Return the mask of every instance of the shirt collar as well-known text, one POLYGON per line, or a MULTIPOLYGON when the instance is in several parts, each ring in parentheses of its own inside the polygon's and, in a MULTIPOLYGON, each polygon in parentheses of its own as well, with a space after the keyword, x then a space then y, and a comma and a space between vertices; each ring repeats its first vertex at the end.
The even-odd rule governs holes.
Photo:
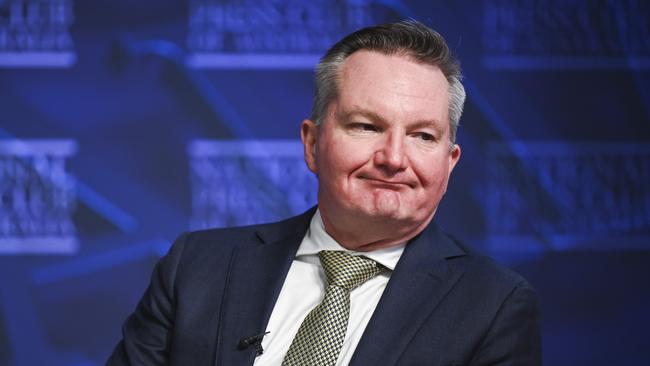
POLYGON ((371 259, 393 271, 404 250, 406 243, 401 243, 397 245, 386 248, 376 250, 369 252, 358 252, 349 250, 343 247, 325 231, 324 226, 319 208, 315 213, 311 220, 309 228, 297 252, 296 257, 303 256, 316 255, 323 250, 328 250, 345 251, 355 255, 362 255, 371 259))

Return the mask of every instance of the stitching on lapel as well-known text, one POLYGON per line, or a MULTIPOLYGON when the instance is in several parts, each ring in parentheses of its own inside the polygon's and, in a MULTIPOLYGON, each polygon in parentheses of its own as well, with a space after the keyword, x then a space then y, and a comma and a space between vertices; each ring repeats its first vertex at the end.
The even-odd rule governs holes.
POLYGON ((234 247, 231 252, 230 258, 227 269, 224 287, 220 302, 218 318, 218 323, 216 337, 216 343, 214 348, 214 352, 213 359, 215 365, 219 365, 218 357, 224 353, 220 351, 222 346, 221 336, 223 325, 223 317, 226 300, 226 295, 229 289, 232 269, 233 265, 236 255, 237 251, 237 247, 234 247))

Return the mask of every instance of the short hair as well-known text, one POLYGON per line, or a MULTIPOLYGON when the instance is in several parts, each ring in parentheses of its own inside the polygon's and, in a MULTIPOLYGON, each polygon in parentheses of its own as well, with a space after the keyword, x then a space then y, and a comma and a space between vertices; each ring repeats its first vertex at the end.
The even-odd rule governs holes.
POLYGON ((332 46, 321 59, 316 68, 315 87, 315 93, 311 118, 317 125, 323 122, 330 103, 338 96, 339 88, 338 82, 341 65, 350 55, 359 50, 366 50, 378 52, 387 55, 402 54, 412 59, 416 62, 435 66, 439 68, 448 81, 450 141, 454 145, 456 138, 456 132, 463 109, 466 94, 461 82, 462 75, 459 63, 453 55, 444 39, 440 34, 421 23, 415 20, 406 20, 398 22, 385 24, 363 28, 348 35, 332 46))

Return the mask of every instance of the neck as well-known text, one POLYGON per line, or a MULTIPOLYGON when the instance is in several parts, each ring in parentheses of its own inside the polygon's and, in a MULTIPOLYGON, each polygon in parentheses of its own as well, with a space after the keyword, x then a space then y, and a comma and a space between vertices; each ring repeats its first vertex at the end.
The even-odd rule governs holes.
POLYGON ((390 220, 382 219, 371 220, 367 222, 362 222, 359 220, 348 220, 344 219, 337 222, 329 219, 328 215, 321 210, 321 216, 325 231, 343 247, 349 250, 361 252, 367 252, 397 246, 408 241, 420 233, 429 223, 432 217, 425 221, 414 225, 401 225, 393 223, 390 220))

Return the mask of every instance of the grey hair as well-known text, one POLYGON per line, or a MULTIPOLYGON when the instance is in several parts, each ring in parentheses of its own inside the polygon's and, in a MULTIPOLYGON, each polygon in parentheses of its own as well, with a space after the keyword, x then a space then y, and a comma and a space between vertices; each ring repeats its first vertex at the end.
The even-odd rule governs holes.
POLYGON ((358 50, 364 50, 375 51, 387 55, 402 54, 419 63, 431 65, 438 67, 447 79, 449 86, 449 114, 450 140, 452 147, 456 140, 456 133, 462 113, 466 95, 465 90, 461 82, 462 75, 459 63, 453 55, 444 39, 440 34, 415 20, 407 20, 399 22, 367 27, 350 34, 332 46, 321 59, 316 68, 315 87, 315 95, 312 110, 311 120, 318 125, 324 121, 329 105, 338 95, 338 85, 339 71, 345 59, 358 50))

